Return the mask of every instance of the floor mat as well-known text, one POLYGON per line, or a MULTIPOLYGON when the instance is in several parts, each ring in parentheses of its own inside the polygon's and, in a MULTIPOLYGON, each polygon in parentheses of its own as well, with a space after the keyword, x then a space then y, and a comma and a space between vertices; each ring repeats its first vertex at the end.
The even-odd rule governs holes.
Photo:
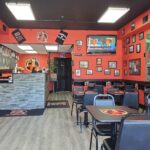
POLYGON ((35 109, 29 110, 21 109, 18 109, 14 110, 0 110, 0 117, 5 117, 20 116, 36 116, 43 115, 44 111, 44 109, 35 109))
POLYGON ((68 100, 53 100, 55 101, 50 100, 52 101, 47 101, 46 104, 46 108, 69 108, 69 105, 68 100))

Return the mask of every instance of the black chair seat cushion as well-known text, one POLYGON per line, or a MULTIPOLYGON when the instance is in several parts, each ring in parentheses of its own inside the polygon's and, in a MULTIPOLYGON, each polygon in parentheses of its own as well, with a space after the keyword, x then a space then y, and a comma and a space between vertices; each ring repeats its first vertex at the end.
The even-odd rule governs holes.
POLYGON ((114 141, 110 138, 105 139, 103 141, 103 145, 105 149, 110 150, 115 150, 115 141, 114 141))
POLYGON ((111 136, 112 134, 112 124, 105 124, 99 123, 101 124, 96 124, 94 128, 94 129, 96 133, 97 134, 103 136, 111 136))

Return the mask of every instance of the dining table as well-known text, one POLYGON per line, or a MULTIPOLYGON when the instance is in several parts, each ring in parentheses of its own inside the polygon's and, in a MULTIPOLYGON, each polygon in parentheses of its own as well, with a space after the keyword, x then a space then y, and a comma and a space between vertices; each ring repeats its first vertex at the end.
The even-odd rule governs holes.
POLYGON ((114 97, 115 101, 116 104, 121 105, 123 104, 123 97, 125 93, 125 91, 121 90, 116 90, 114 91, 108 91, 108 94, 112 95, 114 97))
POLYGON ((122 117, 123 117, 128 114, 134 114, 139 112, 135 109, 124 106, 119 106, 105 107, 90 105, 91 106, 86 106, 87 111, 90 113, 94 121, 94 122, 105 123, 111 123, 112 125, 112 136, 110 136, 114 139, 116 139, 117 135, 118 128, 117 125, 119 125, 121 123, 122 117))

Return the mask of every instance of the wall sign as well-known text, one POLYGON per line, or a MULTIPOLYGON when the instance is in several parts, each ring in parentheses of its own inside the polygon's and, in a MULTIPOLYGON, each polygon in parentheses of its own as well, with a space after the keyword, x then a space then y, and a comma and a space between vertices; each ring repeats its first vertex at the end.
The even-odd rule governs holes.
POLYGON ((61 31, 60 32, 57 37, 55 41, 59 44, 61 44, 61 46, 64 42, 64 41, 66 38, 68 34, 67 32, 61 31))
POLYGON ((46 43, 48 40, 48 34, 45 32, 38 32, 37 35, 37 39, 39 42, 46 43))
POLYGON ((12 34, 13 36, 20 45, 22 43, 27 40, 25 38, 19 29, 17 29, 13 31, 12 34))

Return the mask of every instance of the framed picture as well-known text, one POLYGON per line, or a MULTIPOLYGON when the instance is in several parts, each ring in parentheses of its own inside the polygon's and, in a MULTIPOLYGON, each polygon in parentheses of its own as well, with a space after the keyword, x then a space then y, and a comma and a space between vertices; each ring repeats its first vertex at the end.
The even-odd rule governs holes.
POLYGON ((120 74, 120 70, 114 70, 114 76, 119 76, 120 74))
POLYGON ((77 76, 80 76, 81 74, 81 72, 78 68, 75 72, 76 77, 77 76))
POLYGON ((135 43, 136 41, 136 35, 133 35, 132 38, 132 43, 135 43))
POLYGON ((130 42, 130 37, 126 38, 126 44, 129 44, 130 42))
POLYGON ((97 72, 102 72, 102 68, 103 69, 101 66, 97 66, 96 69, 97 72))
POLYGON ((141 59, 132 59, 134 60, 129 60, 129 74, 132 75, 140 75, 141 73, 141 59))
POLYGON ((92 75, 93 74, 93 70, 89 69, 87 69, 87 75, 92 75))
POLYGON ((77 46, 82 46, 83 44, 82 40, 77 40, 76 43, 77 46))
POLYGON ((139 40, 145 39, 144 38, 144 32, 140 32, 142 33, 139 33, 139 40))
POLYGON ((134 45, 130 45, 132 46, 129 46, 129 53, 133 53, 134 51, 134 45))
POLYGON ((101 65, 102 63, 102 59, 100 58, 96 58, 96 65, 101 65))
POLYGON ((108 67, 109 69, 113 69, 117 68, 117 62, 115 61, 109 61, 108 63, 108 67))
POLYGON ((109 69, 105 69, 104 72, 105 75, 110 75, 111 74, 111 70, 109 69))
POLYGON ((141 49, 141 44, 137 44, 136 47, 136 52, 139 53, 140 53, 141 49))
POLYGON ((135 29, 135 23, 132 23, 130 26, 131 31, 135 29))
POLYGON ((128 71, 126 70, 124 70, 124 75, 125 77, 128 73, 128 71))
POLYGON ((80 68, 88 68, 88 61, 80 61, 80 68))
POLYGON ((143 24, 147 22, 148 20, 148 15, 147 15, 143 17, 142 20, 143 24))

